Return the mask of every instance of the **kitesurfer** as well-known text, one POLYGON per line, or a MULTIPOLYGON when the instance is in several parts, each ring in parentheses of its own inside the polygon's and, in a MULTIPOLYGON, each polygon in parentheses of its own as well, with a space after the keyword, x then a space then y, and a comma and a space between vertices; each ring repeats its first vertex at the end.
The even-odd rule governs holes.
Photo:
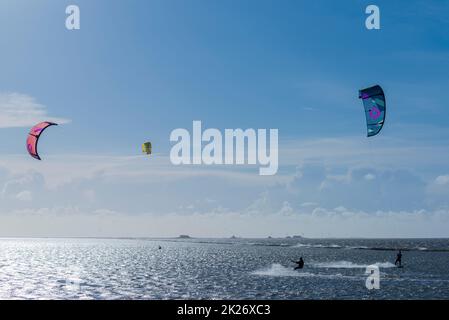
POLYGON ((397 255, 396 262, 395 260, 395 265, 399 267, 402 267, 402 252, 400 249, 397 255))
POLYGON ((302 258, 301 256, 299 261, 293 261, 292 259, 292 263, 293 262, 296 264, 298 265, 294 268, 294 270, 303 269, 304 265, 304 263, 303 256, 302 258))

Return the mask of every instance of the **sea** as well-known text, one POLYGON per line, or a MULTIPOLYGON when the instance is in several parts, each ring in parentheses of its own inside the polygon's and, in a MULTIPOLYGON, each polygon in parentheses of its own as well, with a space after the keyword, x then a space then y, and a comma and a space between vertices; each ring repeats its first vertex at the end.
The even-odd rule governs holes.
POLYGON ((0 299, 54 299, 61 300, 84 299, 116 300, 131 299, 239 299, 263 300, 350 299, 378 300, 385 299, 449 299, 449 239, 305 239, 301 238, 267 239, 95 239, 88 238, 78 239, 30 239, 7 238, 0 240, 0 299), (367 289, 367 267, 375 265, 378 269, 378 289, 367 289), (394 264, 398 248, 403 250, 403 268, 396 268, 394 264), (302 256, 306 262, 303 270, 294 270, 295 264, 290 260, 298 260, 302 256))

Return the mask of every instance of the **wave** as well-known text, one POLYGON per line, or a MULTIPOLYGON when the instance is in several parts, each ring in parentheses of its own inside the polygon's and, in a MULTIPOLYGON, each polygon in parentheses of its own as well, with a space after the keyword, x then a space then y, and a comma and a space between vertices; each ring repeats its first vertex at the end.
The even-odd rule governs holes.
POLYGON ((354 280, 359 280, 360 277, 341 275, 343 274, 319 274, 308 272, 302 271, 304 270, 298 271, 291 269, 293 268, 288 268, 280 264, 274 263, 269 267, 251 272, 252 275, 274 277, 310 277, 332 279, 339 279, 344 278, 354 280))
POLYGON ((371 264, 358 264, 348 261, 335 261, 335 262, 313 263, 312 266, 316 268, 325 268, 346 269, 359 269, 357 268, 365 269, 369 266, 374 265, 379 267, 380 268, 392 268, 396 267, 393 263, 387 262, 378 262, 371 264))
POLYGON ((400 249, 405 252, 411 252, 415 251, 424 252, 422 251, 429 252, 449 252, 449 248, 436 248, 418 247, 408 248, 398 247, 394 248, 390 247, 358 247, 354 249, 363 250, 384 251, 398 251, 398 249, 400 249))
POLYGON ((429 249, 425 247, 416 247, 415 249, 419 251, 428 251, 429 249))
POLYGON ((344 248, 343 246, 335 244, 305 244, 299 243, 295 245, 292 246, 294 247, 301 248, 299 247, 312 248, 324 248, 335 249, 339 249, 344 248))
POLYGON ((303 277, 309 275, 308 273, 299 272, 294 270, 291 268, 284 267, 283 265, 274 263, 270 267, 252 272, 253 275, 265 276, 280 277, 303 277))
POLYGON ((276 243, 258 242, 248 242, 244 243, 241 243, 251 246, 255 246, 272 247, 291 247, 291 244, 287 243, 276 243))
POLYGON ((438 248, 416 247, 409 248, 399 247, 379 247, 357 246, 345 246, 334 244, 309 244, 299 243, 291 246, 297 248, 316 248, 335 249, 358 250, 386 251, 397 251, 400 249, 405 252, 409 251, 430 252, 449 252, 449 248, 438 248))
POLYGON ((294 244, 286 242, 274 242, 261 240, 245 241, 245 239, 234 239, 230 240, 218 239, 199 239, 192 238, 188 239, 161 239, 158 241, 175 242, 183 242, 205 244, 238 245, 258 246, 265 247, 275 247, 298 248, 334 249, 337 250, 361 250, 384 251, 392 251, 396 252, 400 249, 405 252, 409 251, 413 252, 449 252, 449 248, 445 247, 437 248, 439 247, 430 248, 422 246, 407 247, 403 247, 399 245, 395 247, 379 246, 348 245, 342 245, 334 243, 304 243, 302 242, 294 244))

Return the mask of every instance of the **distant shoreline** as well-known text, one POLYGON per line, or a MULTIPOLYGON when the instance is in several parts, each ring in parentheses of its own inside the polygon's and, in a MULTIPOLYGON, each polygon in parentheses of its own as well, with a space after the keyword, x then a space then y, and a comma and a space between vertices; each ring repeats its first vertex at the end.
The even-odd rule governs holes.
POLYGON ((228 237, 200 237, 190 236, 187 238, 177 236, 171 237, 122 237, 90 236, 0 236, 0 240, 5 239, 93 239, 116 240, 196 240, 206 239, 215 240, 290 240, 449 240, 449 236, 447 237, 397 237, 315 237, 303 237, 299 238, 289 237, 235 237, 236 238, 228 237))

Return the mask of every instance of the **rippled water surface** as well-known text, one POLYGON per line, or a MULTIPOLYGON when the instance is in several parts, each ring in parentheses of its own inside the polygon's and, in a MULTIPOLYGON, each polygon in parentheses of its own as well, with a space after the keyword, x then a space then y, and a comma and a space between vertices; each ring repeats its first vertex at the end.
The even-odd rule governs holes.
POLYGON ((148 240, 144 239, 0 239, 0 298, 5 299, 260 299, 449 299, 449 240, 319 240, 297 239, 236 239, 232 240, 194 239, 179 240, 173 239, 148 240), (380 290, 368 291, 365 286, 366 266, 376 264, 381 270, 380 290), (393 264, 397 248, 403 248, 404 269, 395 268, 393 264), (298 259, 302 255, 307 263, 302 271, 294 271, 290 259, 298 259))

